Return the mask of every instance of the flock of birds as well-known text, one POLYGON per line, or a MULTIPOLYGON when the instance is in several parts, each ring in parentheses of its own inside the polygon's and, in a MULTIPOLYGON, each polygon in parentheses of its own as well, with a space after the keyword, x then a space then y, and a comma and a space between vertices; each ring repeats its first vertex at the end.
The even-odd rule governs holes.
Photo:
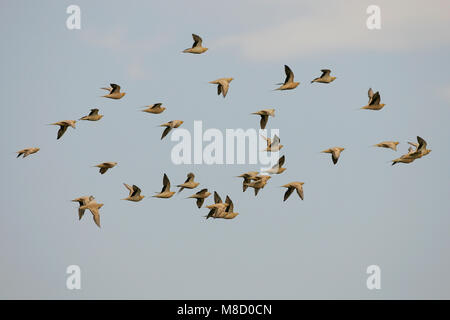
MULTIPOLYGON (((273 174, 281 174, 287 169, 283 167, 285 160, 284 154, 273 167, 260 173, 255 171, 247 172, 237 176, 243 179, 243 193, 249 187, 254 189, 255 197, 261 189, 263 189, 273 174)), ((233 203, 228 194, 224 203, 218 193, 214 191, 214 203, 205 207, 210 211, 205 217, 211 218, 233 219, 239 214, 234 211, 233 203)), ((417 135, 417 143, 408 142, 410 146, 407 153, 391 161, 392 165, 399 163, 410 163, 432 152, 427 147, 427 142, 417 135)), ((86 209, 92 213, 95 224, 100 228, 100 217, 99 210, 104 204, 96 202, 95 198, 91 195, 77 198, 71 201, 79 203, 79 220, 83 217, 86 209)), ((286 79, 274 90, 293 90, 301 83, 294 81, 294 72, 285 64, 286 79)), ((360 109, 375 110, 380 110, 386 105, 381 102, 380 94, 369 89, 368 94, 369 99, 368 104, 360 109)), ((284 195, 285 202, 295 190, 300 198, 304 199, 303 182, 295 181, 282 185, 287 189, 284 195)), ((121 200, 140 202, 145 196, 141 195, 141 189, 137 186, 123 183, 129 193, 127 197, 121 200)), ((220 78, 209 83, 217 85, 217 93, 225 98, 229 90, 232 78, 220 78)), ((171 185, 168 176, 164 173, 162 190, 152 197, 161 198, 170 198, 176 193, 170 189, 171 185)), ((194 43, 192 47, 184 50, 183 53, 202 54, 209 49, 202 46, 202 37, 193 34, 194 43)), ((127 94, 121 91, 121 87, 116 84, 110 84, 110 87, 100 88, 110 92, 102 97, 119 100, 127 94)), ((275 109, 265 109, 252 113, 260 116, 260 128, 264 130, 270 117, 275 117, 275 109)), ((273 138, 263 137, 267 143, 266 152, 278 152, 284 146, 280 143, 280 139, 276 134, 273 138)), ((50 124, 60 126, 57 135, 57 139, 61 138, 69 127, 75 128, 76 120, 64 120, 50 124)), ((206 198, 212 195, 206 187, 187 198, 195 198, 198 209, 202 207, 206 198)), ((186 181, 178 186, 180 192, 185 189, 195 189, 199 184, 195 179, 194 173, 188 173, 186 181)), ((174 120, 160 125, 165 128, 161 137, 161 141, 173 129, 183 125, 183 120, 174 120)), ((322 75, 310 82, 324 83, 329 84, 337 78, 330 75, 331 69, 322 69, 322 75)), ((341 147, 332 147, 321 152, 331 154, 332 162, 336 165, 341 154, 345 149, 341 147)), ((147 108, 141 111, 153 114, 160 114, 166 109, 160 102, 146 107, 147 108)), ((93 121, 98 121, 104 116, 99 114, 99 109, 91 109, 90 113, 78 120, 93 121)), ((94 166, 99 168, 100 174, 104 174, 116 166, 118 162, 105 162, 94 166)), ((373 146, 387 148, 397 151, 398 141, 384 141, 373 146)), ((23 158, 38 152, 40 148, 27 148, 17 152, 17 157, 23 156, 23 158)))

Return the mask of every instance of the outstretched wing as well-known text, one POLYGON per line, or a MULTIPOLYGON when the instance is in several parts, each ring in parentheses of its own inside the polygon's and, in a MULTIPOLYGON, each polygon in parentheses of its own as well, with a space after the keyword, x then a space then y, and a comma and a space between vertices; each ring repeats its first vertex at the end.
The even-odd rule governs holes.
POLYGON ((99 109, 91 109, 91 113, 90 111, 89 116, 96 115, 98 115, 99 109))
POLYGON ((116 84, 110 84, 110 85, 112 89, 110 92, 110 94, 117 92, 120 92, 120 86, 116 84))
POLYGON ((322 69, 321 71, 322 73, 321 78, 330 74, 331 70, 327 69, 322 69))
POLYGON ((163 179, 163 187, 161 192, 171 191, 170 190, 170 181, 166 174, 164 174, 163 179))
POLYGON ((289 187, 286 191, 284 195, 284 201, 286 201, 292 193, 294 190, 294 188, 293 187, 289 187))
POLYGON ((133 191, 131 195, 130 195, 131 197, 138 196, 140 195, 141 191, 141 189, 135 185, 133 185, 132 188, 133 191))
POLYGON ((286 65, 285 64, 285 68, 286 78, 284 84, 287 84, 289 82, 293 82, 294 78, 294 75, 291 69, 286 65))
POLYGON ((221 198, 215 190, 214 195, 214 199, 215 203, 222 203, 222 199, 221 198))
POLYGON ((285 156, 283 155, 280 159, 279 157, 278 163, 273 166, 272 168, 278 168, 282 167, 285 161, 285 156))
POLYGON ((202 44, 202 38, 199 36, 195 34, 192 34, 192 36, 194 40, 194 42, 192 48, 199 46, 203 45, 202 44))
POLYGON ((261 115, 260 125, 261 129, 265 129, 266 126, 268 121, 269 116, 267 115, 261 115))
POLYGON ((379 105, 381 100, 381 98, 379 93, 378 91, 372 96, 371 100, 369 104, 372 105, 379 105))

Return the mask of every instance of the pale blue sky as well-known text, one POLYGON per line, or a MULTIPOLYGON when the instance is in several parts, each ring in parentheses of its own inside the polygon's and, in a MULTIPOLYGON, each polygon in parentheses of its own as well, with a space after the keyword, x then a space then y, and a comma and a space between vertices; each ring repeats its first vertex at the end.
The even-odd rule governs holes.
POLYGON ((337 9, 334 1, 227 1, 225 6, 213 1, 1 1, 0 17, 2 46, 0 64, 1 143, 0 298, 115 298, 186 299, 413 298, 450 298, 449 163, 450 72, 449 55, 450 4, 446 1, 403 1, 349 1, 337 9), (176 119, 184 120, 183 128, 192 130, 194 120, 203 120, 203 128, 257 128, 259 120, 249 113, 267 107, 276 108, 276 117, 269 120, 269 128, 278 128, 286 157, 286 172, 273 178, 255 199, 252 190, 242 193, 241 180, 233 177, 243 172, 260 169, 258 165, 172 165, 169 152, 175 144, 167 138, 160 142, 161 123, 176 119), (183 199, 194 192, 187 190, 167 201, 148 197, 139 203, 120 201, 127 193, 122 183, 137 184, 147 197, 160 190, 164 171, 175 185, 181 183, 191 170, 201 185, 233 199, 238 218, 228 221, 204 219, 207 209, 197 209, 193 200, 183 199), (92 193, 104 206, 101 210, 102 229, 96 228, 89 213, 79 223, 76 206, 70 199, 92 193), (389 160, 401 155, 418 134, 427 140, 431 154, 411 164, 391 166, 389 160), (57 128, 46 124, 56 121, 79 118, 96 106, 105 117, 99 122, 81 122, 56 141, 57 128), (274 84, 284 80, 283 64, 289 64, 301 86, 291 92, 273 92, 274 84), (69 292, 65 286, 67 265, 78 264, 82 272, 82 290, 69 292), (379 90, 386 107, 379 112, 356 110, 367 102, 367 88, 379 90), (382 30, 371 31, 366 28, 366 7, 374 3, 381 7, 382 30), (366 268, 375 263, 382 269, 381 291, 369 291, 366 287, 366 268), (292 181, 304 181, 305 201, 293 196, 283 203, 284 189, 279 186, 292 181), (71 3, 81 6, 81 30, 66 29, 66 9, 71 3), (104 99, 99 88, 112 82, 120 84, 127 95, 118 101, 104 99), (227 76, 235 78, 226 99, 216 96, 216 90, 208 81, 227 76), (200 34, 209 50, 200 56, 180 53, 192 44, 191 33, 200 34), (323 68, 330 68, 338 79, 330 85, 310 84, 323 68), (320 150, 338 145, 346 148, 337 166, 320 150), (157 116, 138 111, 142 106, 162 101, 168 110, 157 116), (369 147, 383 140, 400 140, 399 152, 369 147), (92 165, 105 161, 116 161, 120 164, 103 176, 92 165), (17 149, 38 146, 42 151, 24 159, 15 159, 17 149))

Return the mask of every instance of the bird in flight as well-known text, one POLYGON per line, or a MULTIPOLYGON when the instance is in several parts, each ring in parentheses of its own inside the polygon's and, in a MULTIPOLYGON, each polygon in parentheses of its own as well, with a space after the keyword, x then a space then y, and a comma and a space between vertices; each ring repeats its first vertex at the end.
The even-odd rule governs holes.
POLYGON ((57 122, 50 124, 51 125, 56 125, 60 126, 60 130, 59 128, 57 135, 57 139, 60 139, 64 134, 69 126, 75 129, 75 126, 76 120, 65 120, 57 122))
POLYGON ((236 177, 243 178, 243 192, 245 192, 248 187, 248 183, 249 183, 253 180, 255 180, 258 175, 258 172, 254 171, 250 171, 242 174, 236 177))
POLYGON ((79 120, 96 121, 100 120, 103 116, 98 114, 99 110, 100 109, 94 108, 96 109, 91 109, 90 113, 88 115, 81 118, 79 120))
POLYGON ((173 128, 177 128, 183 124, 185 122, 181 120, 173 120, 171 121, 170 121, 159 126, 164 127, 166 127, 162 134, 161 139, 162 140, 173 128))
POLYGON ((187 178, 183 184, 177 185, 177 187, 181 187, 180 188, 178 192, 180 192, 185 188, 189 189, 193 189, 197 187, 199 184, 199 183, 194 181, 195 176, 194 173, 190 172, 192 173, 188 173, 187 178))
POLYGON ((202 38, 199 36, 195 34, 192 34, 192 35, 194 42, 191 48, 186 49, 182 52, 184 53, 201 54, 207 51, 209 49, 202 46, 202 38))
POLYGON ((147 106, 145 107, 147 108, 141 111, 154 114, 159 114, 163 112, 166 108, 164 107, 162 107, 162 103, 155 103, 155 104, 147 106))
POLYGON ((414 147, 416 148, 414 149, 410 148, 407 154, 402 155, 402 156, 396 159, 392 160, 392 165, 393 165, 397 163, 410 163, 430 153, 432 151, 429 149, 427 149, 427 142, 422 138, 418 136, 417 135, 417 139, 418 143, 407 142, 414 147))
POLYGON ((277 152, 284 146, 280 144, 280 139, 275 133, 273 140, 273 141, 269 138, 267 138, 261 135, 261 137, 265 139, 267 143, 267 148, 261 151, 273 152, 277 152))
POLYGON ((397 145, 400 143, 396 141, 384 141, 374 145, 376 147, 387 148, 391 149, 395 151, 397 151, 397 145))
POLYGON ((298 195, 301 199, 302 200, 304 200, 303 186, 304 182, 292 182, 281 186, 286 188, 288 188, 287 189, 284 195, 284 201, 286 201, 293 192, 295 190, 296 190, 298 195))
POLYGON ((223 97, 225 98, 229 89, 230 82, 235 79, 233 78, 222 78, 212 81, 208 82, 211 84, 217 84, 217 93, 219 96, 222 92, 223 97))
POLYGON ((214 204, 205 207, 208 209, 210 209, 210 210, 207 216, 205 216, 206 218, 207 219, 211 217, 220 215, 229 205, 229 203, 223 203, 221 199, 221 198, 215 190, 214 195, 214 204))
POLYGON ((120 92, 121 87, 119 85, 110 83, 110 87, 100 88, 109 91, 109 94, 103 96, 103 97, 113 99, 120 99, 127 93, 123 92, 120 92))
POLYGON ((258 175, 254 178, 250 178, 255 181, 248 182, 244 182, 244 185, 248 187, 254 188, 254 193, 256 197, 259 191, 259 190, 264 188, 268 181, 272 177, 269 175, 258 175))
POLYGON ((282 85, 278 88, 274 90, 289 90, 294 89, 301 83, 299 82, 294 82, 294 74, 290 68, 286 65, 284 66, 285 68, 286 78, 284 83, 279 83, 276 85, 282 85))
POLYGON ((340 156, 341 152, 345 150, 345 148, 339 147, 334 147, 332 148, 331 148, 321 151, 323 153, 330 153, 332 156, 332 160, 334 164, 338 164, 337 163, 340 156))
POLYGON ((258 115, 261 117, 260 122, 260 127, 261 129, 265 129, 266 126, 269 118, 269 116, 275 117, 275 109, 265 109, 258 111, 251 114, 258 115))
POLYGON ((71 200, 73 202, 78 202, 79 204, 78 215, 79 213, 79 219, 80 221, 85 212, 85 209, 82 209, 81 207, 87 204, 95 199, 94 196, 90 195, 92 196, 84 196, 71 200))
POLYGON ((361 108, 361 109, 376 110, 380 110, 386 105, 381 103, 380 104, 381 98, 379 92, 373 93, 373 90, 370 88, 368 92, 369 101, 367 105, 361 108))
POLYGON ((93 166, 101 169, 99 170, 100 174, 102 174, 106 173, 108 169, 115 167, 117 164, 117 162, 105 162, 100 164, 93 166))
POLYGON ((271 168, 264 171, 270 174, 280 174, 282 173, 287 169, 282 167, 285 162, 285 157, 283 154, 283 156, 279 158, 278 162, 271 168))
POLYGON ((95 224, 100 228, 100 218, 99 209, 105 204, 99 203, 98 204, 95 200, 91 200, 86 204, 80 207, 81 210, 85 210, 87 209, 92 213, 95 224))
POLYGON ((164 172, 163 181, 163 186, 161 192, 160 192, 153 196, 153 197, 162 198, 170 198, 176 193, 171 191, 170 190, 170 181, 166 174, 164 172))
POLYGON ((208 192, 208 189, 204 188, 198 192, 188 197, 188 198, 192 198, 196 199, 196 203, 198 208, 201 208, 206 198, 208 198, 211 194, 212 193, 208 192))
POLYGON ((321 70, 322 74, 320 77, 316 78, 310 82, 312 83, 316 82, 321 83, 329 83, 335 80, 336 78, 337 77, 330 76, 331 70, 327 69, 323 69, 321 70))
POLYGON ((27 157, 29 155, 36 153, 41 149, 39 148, 27 148, 17 151, 18 155, 17 156, 18 159, 21 156, 23 156, 23 158, 27 157))
POLYGON ((141 195, 141 189, 135 185, 131 186, 125 183, 124 184, 124 185, 127 189, 129 191, 129 195, 127 198, 121 199, 130 201, 137 202, 141 201, 145 196, 141 195))

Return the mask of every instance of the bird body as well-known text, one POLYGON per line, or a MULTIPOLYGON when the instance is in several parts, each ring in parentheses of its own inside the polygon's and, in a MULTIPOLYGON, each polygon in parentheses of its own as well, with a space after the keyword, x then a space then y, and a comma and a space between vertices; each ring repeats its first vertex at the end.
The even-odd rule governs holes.
POLYGON ((79 120, 96 121, 100 120, 103 116, 103 115, 98 114, 99 110, 100 109, 91 109, 91 111, 88 115, 81 118, 79 120))
POLYGON ((243 178, 243 192, 245 192, 248 187, 248 185, 247 184, 251 182, 253 180, 257 179, 256 177, 258 176, 258 172, 254 171, 250 171, 242 174, 236 177, 243 178))
POLYGON ((137 202, 141 201, 145 196, 141 195, 141 189, 135 185, 131 186, 125 183, 124 184, 124 185, 127 189, 129 192, 129 196, 121 200, 126 200, 130 201, 137 202))
POLYGON ((285 69, 286 77, 285 82, 278 88, 274 90, 291 90, 296 88, 300 83, 301 82, 294 82, 294 74, 290 68, 286 65, 285 64, 285 69))
POLYGON ((266 141, 267 143, 267 147, 262 151, 272 152, 276 152, 280 150, 283 146, 284 145, 280 144, 280 138, 276 135, 274 135, 273 141, 269 138, 267 138, 261 135, 266 141))
POLYGON ((117 164, 117 162, 106 162, 93 166, 101 169, 98 171, 102 174, 106 173, 108 169, 115 167, 117 164))
POLYGON ((93 219, 96 225, 100 228, 100 218, 99 209, 105 204, 99 203, 97 203, 94 199, 86 204, 80 207, 80 209, 84 210, 88 209, 92 214, 93 215, 93 219))
POLYGON ((340 156, 341 152, 345 150, 345 148, 338 147, 334 147, 332 148, 331 148, 321 151, 323 153, 330 153, 332 156, 332 160, 334 164, 337 164, 338 160, 340 156))
POLYGON ((41 149, 39 148, 27 148, 17 151, 18 155, 17 156, 18 159, 21 156, 23 156, 23 158, 27 157, 29 155, 36 153, 41 149))
POLYGON ((373 93, 372 89, 370 88, 368 92, 369 101, 367 105, 361 108, 361 109, 374 110, 380 110, 386 105, 381 103, 380 104, 381 98, 379 92, 373 93))
POLYGON ((427 149, 427 142, 422 138, 418 136, 417 135, 417 139, 418 143, 407 142, 411 145, 415 147, 415 151, 414 149, 409 149, 408 153, 403 155, 400 157, 396 159, 392 160, 392 165, 393 165, 397 163, 410 163, 430 153, 432 151, 429 149, 427 149))
POLYGON ((295 190, 296 190, 298 195, 301 199, 302 200, 304 200, 303 186, 304 182, 299 182, 295 181, 297 182, 293 182, 283 185, 282 187, 288 188, 287 189, 284 195, 284 201, 286 201, 293 192, 295 190))
POLYGON ((209 197, 211 194, 211 193, 207 191, 209 190, 205 188, 194 194, 188 197, 188 198, 192 198, 196 199, 196 201, 198 208, 202 208, 201 207, 203 204, 205 199, 209 197))
POLYGON ((269 118, 269 116, 275 117, 275 109, 265 109, 258 111, 251 114, 259 115, 261 117, 260 121, 260 125, 261 129, 265 129, 267 123, 269 118))
POLYGON ((230 82, 235 79, 233 78, 222 78, 212 81, 208 82, 211 84, 217 84, 217 91, 218 95, 220 95, 222 92, 223 97, 225 98, 229 89, 230 82))
POLYGON ((189 189, 193 189, 197 187, 199 184, 199 183, 194 181, 195 176, 194 173, 188 173, 186 181, 182 184, 176 186, 181 188, 179 190, 178 192, 180 192, 185 188, 189 189))
POLYGON ((337 77, 330 76, 331 70, 327 69, 323 69, 321 70, 322 74, 319 78, 316 78, 310 82, 312 83, 316 82, 321 83, 329 83, 335 80, 336 78, 337 77))
POLYGON ((209 49, 202 46, 202 38, 199 36, 195 34, 192 34, 192 36, 194 40, 194 42, 191 48, 190 48, 183 50, 183 54, 184 53, 201 54, 207 51, 209 49))
POLYGON ((60 139, 64 134, 69 126, 75 129, 76 120, 64 120, 62 121, 57 122, 50 124, 52 125, 56 125, 60 126, 60 130, 59 128, 57 135, 57 139, 60 139))
POLYGON ((110 92, 109 93, 109 94, 103 96, 103 97, 117 100, 122 98, 126 93, 124 92, 120 92, 121 87, 119 85, 111 83, 109 88, 101 88, 110 92))
POLYGON ((161 141, 173 128, 177 128, 180 126, 185 122, 181 120, 174 120, 170 121, 159 126, 163 127, 167 127, 166 128, 163 132, 161 137, 161 141))
POLYGON ((396 141, 384 141, 374 145, 376 147, 387 148, 391 149, 395 151, 397 151, 397 145, 400 143, 396 141))
POLYGON ((83 217, 85 210, 80 207, 84 206, 95 199, 94 196, 90 195, 92 196, 84 196, 71 200, 73 202, 77 202, 79 203, 79 207, 78 211, 79 215, 79 221, 83 217))
POLYGON ((287 169, 282 167, 285 161, 285 157, 283 154, 283 156, 279 158, 278 162, 271 168, 267 170, 265 170, 266 173, 273 174, 280 174, 282 173, 287 169))
POLYGON ((271 180, 271 176, 267 175, 258 175, 252 180, 255 180, 247 183, 244 182, 244 185, 248 187, 254 188, 254 191, 256 197, 260 189, 263 189, 267 183, 270 178, 271 180))
POLYGON ((163 179, 163 187, 161 191, 152 197, 163 198, 171 198, 175 192, 170 191, 170 181, 166 174, 164 174, 163 179))
POLYGON ((159 114, 163 112, 166 108, 164 107, 162 107, 162 103, 158 103, 151 105, 145 107, 147 108, 141 111, 154 114, 159 114))

